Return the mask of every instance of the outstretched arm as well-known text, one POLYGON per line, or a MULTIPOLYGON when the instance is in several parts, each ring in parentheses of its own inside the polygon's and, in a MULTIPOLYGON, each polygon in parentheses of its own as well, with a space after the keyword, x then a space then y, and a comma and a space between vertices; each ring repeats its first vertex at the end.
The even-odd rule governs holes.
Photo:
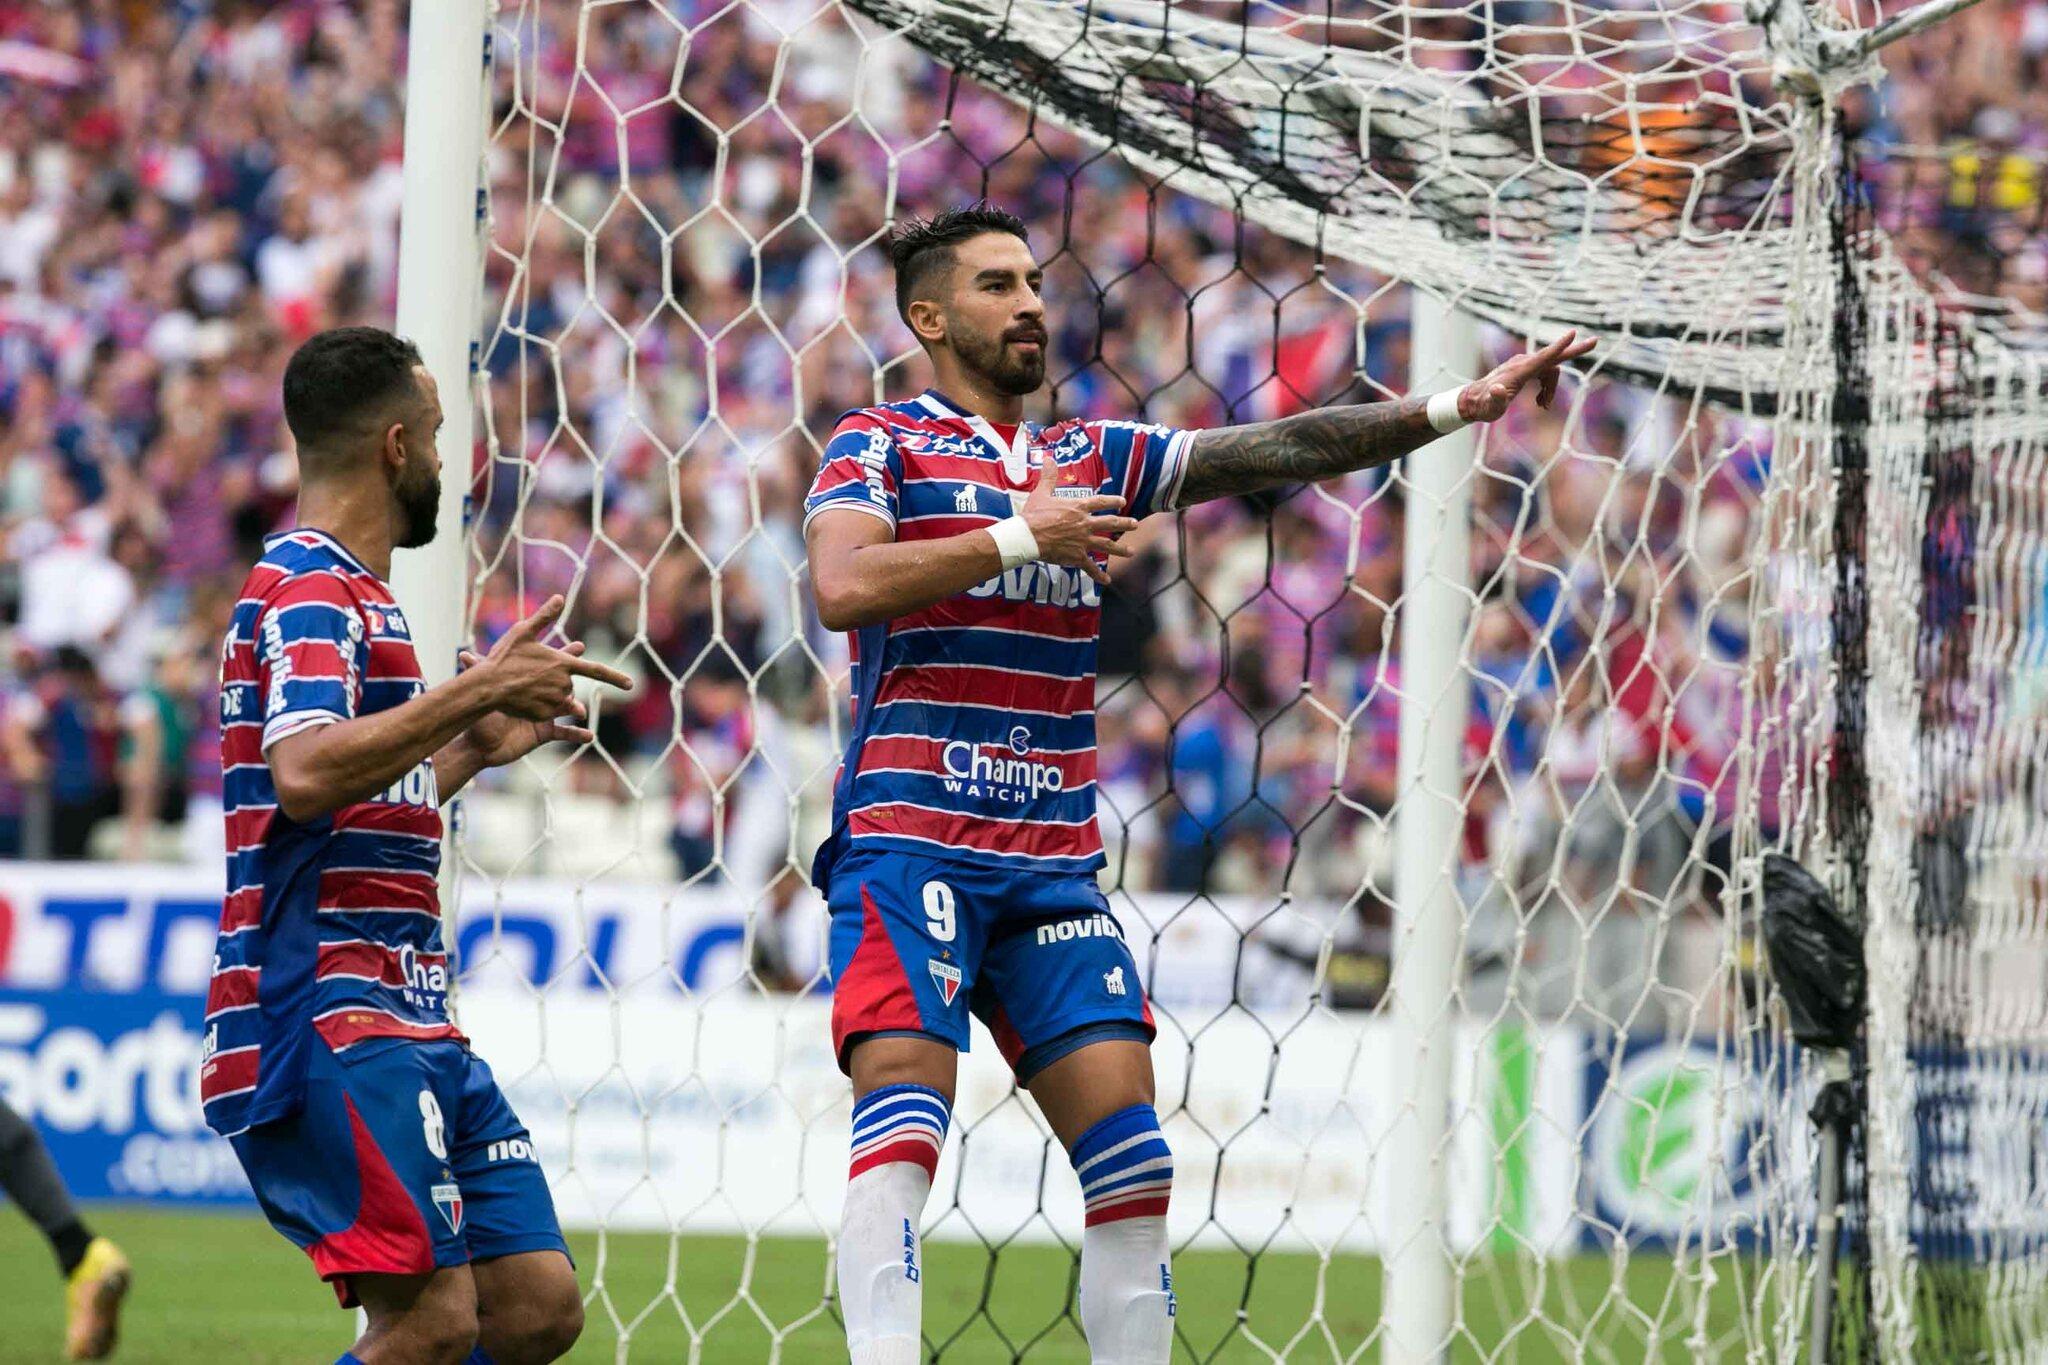
POLYGON ((1435 439, 1439 434, 1430 423, 1423 397, 1309 411, 1273 421, 1205 430, 1196 435, 1187 454, 1188 467, 1180 483, 1178 506, 1185 506, 1280 485, 1319 481, 1349 472, 1385 464, 1435 439))
MULTIPOLYGON (((1314 410, 1269 422, 1213 429, 1198 433, 1191 444, 1177 502, 1180 507, 1275 486, 1317 481, 1391 462, 1444 434, 1432 421, 1427 396, 1394 401, 1314 410)), ((1546 409, 1554 398, 1561 365, 1589 353, 1597 343, 1568 331, 1545 348, 1514 357, 1490 373, 1456 391, 1455 408, 1459 424, 1497 420, 1531 381, 1537 384, 1537 402, 1546 409)))

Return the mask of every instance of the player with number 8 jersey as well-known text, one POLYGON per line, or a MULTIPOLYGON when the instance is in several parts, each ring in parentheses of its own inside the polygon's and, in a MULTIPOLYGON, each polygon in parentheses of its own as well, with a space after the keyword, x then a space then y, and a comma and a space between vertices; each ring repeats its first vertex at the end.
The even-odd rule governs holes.
POLYGON ((427 688, 405 619, 385 582, 392 550, 431 540, 439 501, 439 395, 415 348, 384 331, 349 327, 310 338, 286 366, 283 403, 301 465, 299 527, 272 538, 245 583, 222 651, 221 712, 228 878, 205 1021, 199 1088, 207 1124, 228 1137, 271 1224, 306 1252, 345 1307, 362 1305, 370 1328, 342 1362, 548 1361, 568 1350, 581 1326, 581 1300, 547 1187, 523 1125, 451 1019, 438 890, 443 803, 480 770, 514 761, 545 742, 589 740, 573 678, 630 686, 625 676, 542 642, 563 608, 556 597, 453 680, 427 688))
POLYGON ((1085 1212, 1077 1308, 1095 1365, 1167 1365, 1175 1310, 1166 1231, 1173 1162, 1156 1114, 1149 1044, 1155 1031, 1138 966, 1093 876, 1104 862, 1095 809, 1095 659, 1107 565, 1141 517, 1220 497, 1321 479, 1388 462, 1469 421, 1496 419, 1526 385, 1548 404, 1562 363, 1592 349, 1571 334, 1455 391, 1196 432, 1123 421, 1024 422, 1021 400, 1043 384, 1050 335, 1026 228, 1015 216, 984 204, 905 223, 890 237, 898 310, 931 361, 937 384, 917 398, 847 413, 828 442, 807 503, 805 534, 819 618, 851 635, 853 730, 835 786, 833 827, 812 868, 829 905, 834 1049, 853 1082, 852 1154, 837 1257, 851 1365, 912 1365, 921 1358, 921 1273, 917 1226, 943 1146, 970 1015, 980 1018, 1070 1154, 1085 1212))

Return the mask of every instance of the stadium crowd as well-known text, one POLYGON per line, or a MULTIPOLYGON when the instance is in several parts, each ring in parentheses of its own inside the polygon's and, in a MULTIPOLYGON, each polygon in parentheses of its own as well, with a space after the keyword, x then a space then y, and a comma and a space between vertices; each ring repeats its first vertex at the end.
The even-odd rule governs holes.
MULTIPOLYGON (((722 881, 787 906, 824 820, 844 705, 845 645, 820 629, 801 598, 801 506, 821 443, 842 410, 921 386, 878 249, 890 200, 912 212, 983 193, 1031 221, 1048 274, 1056 384, 1041 411, 1201 425, 1276 416, 1313 402, 1405 392, 1410 383, 1404 291, 1141 180, 986 95, 950 88, 912 57, 874 50, 862 118, 849 118, 858 46, 845 19, 798 0, 670 0, 592 14, 578 61, 574 4, 505 5, 492 176, 488 429, 475 463, 476 628, 485 641, 550 592, 572 592, 571 631, 645 681, 629 702, 600 715, 600 750, 482 787, 466 856, 488 871, 593 870, 722 881), (592 838, 535 839, 541 801, 590 811, 592 838)), ((290 524, 295 485, 277 388, 291 346, 318 328, 394 315, 405 9, 396 1, 0 0, 0 829, 4 856, 219 856, 215 654, 240 578, 264 534, 290 524)), ((1638 965, 1605 975, 1616 1016, 1641 992, 1669 916, 1706 914, 1725 839, 1748 628, 1744 558, 1769 457, 1768 428, 1598 381, 1551 414, 1525 407, 1487 435, 1475 498, 1465 894, 1492 911, 1469 951, 1573 958, 1594 919, 1615 926, 1593 949, 1638 965)), ((1400 690, 1390 623, 1402 589, 1402 483, 1365 475, 1278 501, 1215 504, 1144 526, 1104 614, 1100 786, 1118 887, 1348 898, 1362 943, 1384 926, 1400 690)), ((1874 144, 1945 149, 1918 161, 1913 247, 1931 267, 1956 259, 1967 291, 2048 308, 2040 162, 2048 136, 2048 0, 1994 0, 1909 50, 1885 103, 1857 111, 1874 144)), ((1524 0, 1495 11, 1534 26, 1552 7, 1524 0)), ((1524 57, 1585 75, 1532 39, 1524 57)), ((1738 4, 1689 8, 1733 25, 1738 4)))

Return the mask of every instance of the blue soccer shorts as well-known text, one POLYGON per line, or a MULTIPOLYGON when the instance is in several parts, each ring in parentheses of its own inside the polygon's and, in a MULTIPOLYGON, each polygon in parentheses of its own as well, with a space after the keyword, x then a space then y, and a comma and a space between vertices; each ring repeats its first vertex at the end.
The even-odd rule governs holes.
POLYGON ((833 1042, 842 1069, 848 1069, 850 1048, 870 1036, 926 1036, 965 1052, 969 1046, 969 1013, 983 1020, 1021 1083, 1087 1042, 1118 1038, 1150 1042, 1156 1031, 1132 953, 1092 876, 1026 874, 895 851, 855 849, 840 856, 829 878, 830 954, 834 985, 833 1042))
POLYGON ((338 1056, 316 1039, 312 1041, 304 1105, 295 1113, 230 1139, 262 1209, 277 1230, 309 1254, 319 1275, 332 1283, 343 1307, 357 1306, 349 1276, 360 1274, 412 1275, 523 1252, 566 1249, 547 1184, 527 1134, 484 1062, 458 1041, 383 1040, 360 1043, 338 1056))

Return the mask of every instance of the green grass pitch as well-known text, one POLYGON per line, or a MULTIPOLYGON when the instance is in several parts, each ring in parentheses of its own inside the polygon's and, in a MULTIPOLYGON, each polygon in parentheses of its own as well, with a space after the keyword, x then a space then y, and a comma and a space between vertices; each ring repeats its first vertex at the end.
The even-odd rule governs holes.
MULTIPOLYGON (((782 1361, 798 1365, 846 1360, 837 1323, 821 1305, 828 1269, 823 1241, 766 1238, 749 1252, 744 1240, 625 1235, 571 1238, 585 1287, 601 1272, 604 1292, 590 1300, 585 1335, 570 1360, 763 1365, 780 1331, 782 1361), (631 1328, 626 1348, 615 1315, 631 1328)), ((117 1360, 137 1365, 327 1365, 348 1346, 354 1320, 313 1277, 307 1260, 254 1217, 98 1207, 87 1214, 95 1229, 121 1242, 138 1268, 117 1360)), ((1456 1359, 1512 1362, 1692 1360, 1687 1338, 1703 1321, 1707 1340, 1725 1346, 1741 1340, 1740 1275, 1725 1264, 1704 1304, 1666 1259, 1637 1253, 1623 1267, 1596 1256, 1551 1263, 1475 1261, 1468 1266, 1456 1359)), ((1326 1269, 1310 1256, 1266 1254, 1249 1273, 1245 1255, 1189 1251, 1175 1260, 1180 1362, 1375 1361, 1381 1270, 1370 1257, 1337 1257, 1326 1269)), ((926 1327, 944 1365, 1087 1365, 1078 1325, 1069 1312, 1071 1261, 1058 1247, 1013 1246, 992 1260, 980 1246, 933 1242, 927 1248, 926 1327)), ((0 1210, 0 1365, 36 1365, 57 1359, 62 1300, 47 1249, 12 1208, 0 1210)))

